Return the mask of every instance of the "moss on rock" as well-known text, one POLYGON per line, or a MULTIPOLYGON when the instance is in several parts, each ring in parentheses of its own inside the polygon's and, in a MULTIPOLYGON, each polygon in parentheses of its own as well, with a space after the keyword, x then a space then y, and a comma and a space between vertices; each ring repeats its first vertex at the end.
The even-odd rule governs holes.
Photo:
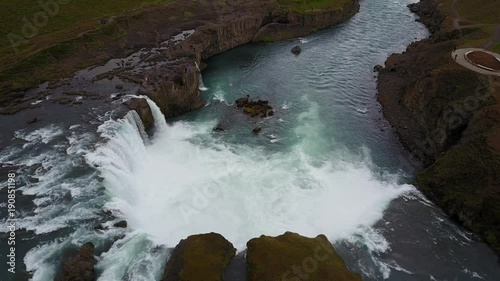
POLYGON ((236 250, 230 242, 225 239, 222 235, 214 233, 193 235, 181 241, 175 248, 170 258, 167 263, 166 268, 161 280, 164 281, 208 281, 206 280, 214 281, 223 280, 223 272, 235 254, 236 250))
POLYGON ((247 256, 248 273, 250 281, 300 280, 307 280, 324 281, 328 280, 341 281, 362 281, 361 276, 348 270, 341 256, 336 253, 333 247, 324 235, 320 235, 315 238, 307 238, 295 233, 287 232, 283 235, 275 237, 263 236, 250 240, 247 244, 248 249, 247 256))

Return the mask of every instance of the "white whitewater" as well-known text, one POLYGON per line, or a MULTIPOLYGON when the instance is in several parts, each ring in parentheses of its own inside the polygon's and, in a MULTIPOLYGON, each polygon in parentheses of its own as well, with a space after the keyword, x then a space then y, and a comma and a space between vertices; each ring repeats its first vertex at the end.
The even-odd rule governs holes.
POLYGON ((208 89, 205 85, 203 81, 203 78, 201 74, 201 71, 198 64, 197 63, 196 61, 195 63, 196 67, 199 72, 200 72, 199 85, 199 90, 202 91, 207 91, 208 89))
POLYGON ((123 121, 108 121, 101 130, 110 141, 88 156, 89 161, 98 168, 104 180, 104 184, 112 199, 107 206, 128 221, 131 228, 146 235, 155 243, 173 247, 182 239, 192 234, 211 232, 221 233, 240 250, 244 249, 247 241, 262 234, 279 235, 286 231, 294 231, 307 236, 315 236, 323 232, 332 240, 348 237, 370 226, 381 218, 388 203, 410 188, 377 179, 363 161, 351 161, 331 159, 319 163, 302 150, 306 140, 288 153, 270 154, 255 148, 218 143, 211 135, 212 124, 193 125, 181 122, 168 126, 159 109, 152 101, 148 101, 152 107, 157 131, 151 145, 146 145, 140 134, 140 125, 130 112, 123 121), (111 136, 106 128, 112 128, 117 131, 111 136))

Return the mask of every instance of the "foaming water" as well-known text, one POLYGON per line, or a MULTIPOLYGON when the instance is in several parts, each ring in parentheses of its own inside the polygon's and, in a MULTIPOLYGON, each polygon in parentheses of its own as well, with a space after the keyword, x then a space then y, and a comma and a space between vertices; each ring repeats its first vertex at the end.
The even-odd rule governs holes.
POLYGON ((365 281, 473 280, 500 280, 500 270, 491 250, 448 220, 444 214, 411 186, 399 183, 410 181, 402 175, 397 158, 401 153, 390 130, 381 130, 381 115, 375 98, 376 88, 373 66, 382 63, 390 53, 403 50, 410 42, 428 34, 406 7, 412 0, 363 0, 360 13, 340 26, 302 38, 303 52, 298 56, 291 56, 289 49, 299 42, 283 42, 243 46, 210 59, 200 84, 207 106, 168 125, 158 107, 148 99, 155 120, 154 133, 146 134, 136 113, 131 111, 122 120, 111 120, 115 113, 92 109, 84 114, 93 116, 85 122, 61 117, 61 124, 45 125, 48 119, 13 134, 15 144, 0 152, 0 162, 19 167, 20 195, 18 227, 27 230, 18 232, 28 237, 18 248, 18 254, 36 281, 52 280, 66 251, 90 241, 96 245, 97 271, 100 281, 129 280, 160 280, 170 248, 188 235, 211 231, 222 233, 241 251, 247 240, 264 234, 277 235, 289 230, 308 236, 326 234, 351 269, 362 274, 365 281), (229 105, 244 95, 269 100, 275 111, 273 118, 249 119, 229 105), (121 218, 129 221, 126 229, 112 227, 121 218), (220 134, 211 131, 219 123, 228 130, 220 134), (251 133, 255 126, 263 127, 260 136, 251 133), (102 224, 104 231, 94 229, 97 223, 102 224))
MULTIPOLYGON (((312 143, 308 138, 286 153, 270 153, 258 148, 220 143, 212 135, 213 122, 197 125, 180 122, 168 126, 163 118, 156 119, 158 130, 151 145, 146 145, 139 132, 138 124, 130 115, 123 121, 110 121, 102 127, 113 127, 116 132, 109 142, 87 157, 92 164, 98 166, 112 200, 109 206, 126 218, 131 228, 149 235, 155 243, 174 247, 179 240, 195 233, 216 232, 220 233, 242 250, 249 239, 263 234, 278 235, 286 231, 294 231, 311 237, 323 233, 333 240, 347 237, 380 219, 387 204, 393 199, 411 188, 377 178, 371 171, 367 163, 349 159, 342 153, 332 152, 328 160, 319 160, 307 153, 312 143)), ((151 102, 155 118, 159 117, 159 109, 151 102)))

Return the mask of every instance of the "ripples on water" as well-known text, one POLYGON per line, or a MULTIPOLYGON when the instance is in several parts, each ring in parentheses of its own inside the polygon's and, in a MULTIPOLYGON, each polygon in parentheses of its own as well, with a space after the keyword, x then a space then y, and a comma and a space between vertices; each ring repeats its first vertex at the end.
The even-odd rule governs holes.
POLYGON ((204 95, 211 104, 200 111, 181 117, 182 121, 167 125, 156 110, 156 133, 150 140, 143 132, 136 115, 131 113, 122 121, 111 121, 108 115, 101 115, 99 130, 85 123, 80 126, 65 121, 32 131, 17 131, 12 140, 14 144, 0 154, 0 162, 21 166, 19 174, 25 184, 20 189, 26 198, 20 211, 19 227, 33 232, 22 235, 23 243, 18 249, 28 270, 34 271, 34 280, 52 280, 62 254, 68 249, 92 240, 97 247, 99 280, 159 280, 168 252, 166 247, 172 247, 189 234, 213 231, 221 232, 241 251, 248 239, 264 234, 277 235, 289 229, 311 237, 323 232, 329 237, 354 271, 362 272, 365 280, 500 280, 500 270, 492 252, 446 219, 442 213, 410 186, 403 184, 407 179, 397 159, 402 153, 390 130, 380 131, 384 125, 377 102, 373 66, 382 63, 390 53, 402 51, 411 41, 426 36, 426 31, 406 8, 407 0, 365 0, 358 15, 345 24, 300 39, 303 53, 293 57, 288 50, 296 43, 285 42, 241 47, 211 59, 205 77, 204 95), (248 120, 226 105, 246 94, 271 100, 277 116, 264 120, 248 120), (220 119, 227 119, 230 129, 221 135, 210 130, 220 119), (128 220, 130 229, 117 229, 110 226, 122 217, 128 220), (92 230, 96 221, 104 221, 108 230, 102 233, 92 230), (261 137, 253 137, 250 130, 256 125, 264 127, 261 137), (102 210, 103 206, 118 218, 112 218, 102 210))

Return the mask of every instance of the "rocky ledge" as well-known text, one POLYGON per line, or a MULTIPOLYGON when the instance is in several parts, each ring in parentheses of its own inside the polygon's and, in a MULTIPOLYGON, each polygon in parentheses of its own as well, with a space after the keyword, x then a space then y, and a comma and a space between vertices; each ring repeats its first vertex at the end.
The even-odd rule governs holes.
MULTIPOLYGON (((87 66, 89 61, 93 61, 97 65, 103 63, 110 58, 123 58, 87 71, 97 75, 82 78, 99 83, 104 88, 148 96, 158 105, 166 117, 173 117, 202 107, 204 103, 199 92, 200 70, 198 66, 203 66, 203 60, 209 57, 250 42, 279 40, 301 36, 337 24, 350 18, 359 10, 358 0, 331 0, 331 8, 296 11, 291 1, 287 6, 276 0, 242 1, 229 0, 223 7, 209 1, 176 1, 115 19, 107 28, 113 30, 117 38, 112 39, 109 35, 104 34, 92 39, 107 44, 106 48, 82 50, 76 47, 69 57, 57 56, 57 62, 47 66, 38 65, 36 75, 16 69, 37 60, 37 54, 16 66, 0 71, 0 114, 10 114, 32 107, 31 100, 25 96, 26 89, 55 77, 65 76, 87 66), (187 10, 189 16, 179 17, 183 12, 186 16, 187 10), (113 84, 107 88, 106 83, 113 84), (148 52, 148 48, 155 51, 148 52)), ((81 84, 72 82, 68 80, 50 81, 46 95, 62 91, 80 93, 82 89, 71 89, 71 84, 81 84)), ((149 115, 143 106, 134 101, 133 109, 137 109, 141 116, 149 115)), ((58 100, 60 104, 78 104, 67 95, 58 100)), ((81 46, 86 37, 84 36, 67 43, 81 46)), ((43 54, 50 54, 53 47, 49 47, 43 54)))
POLYGON ((59 273, 53 281, 91 281, 96 280, 95 269, 96 260, 94 256, 94 252, 95 246, 91 243, 85 243, 80 249, 78 254, 67 259, 62 263, 61 268, 59 273))
MULTIPOLYGON (((248 241, 246 256, 246 269, 239 272, 241 279, 252 281, 275 280, 304 280, 327 281, 362 281, 360 274, 350 272, 343 260, 336 252, 334 248, 324 235, 320 235, 315 238, 308 238, 295 233, 288 232, 276 237, 262 236, 248 241)), ((218 233, 209 233, 190 236, 180 242, 174 249, 166 264, 161 281, 222 281, 231 261, 235 258, 236 250, 231 243, 218 233)), ((62 266, 56 281, 73 280, 87 281, 96 280, 94 273, 95 258, 93 256, 93 246, 90 242, 81 247, 79 254, 66 260, 62 266)))
MULTIPOLYGON (((416 4, 410 5, 411 10, 416 13, 432 33, 430 38, 411 44, 404 53, 391 55, 385 63, 385 68, 378 67, 378 98, 383 108, 384 115, 391 123, 404 146, 424 163, 424 170, 418 172, 415 185, 454 219, 469 229, 478 233, 493 247, 496 252, 500 254, 500 210, 497 205, 500 200, 500 123, 500 106, 498 102, 498 94, 500 90, 500 79, 476 73, 460 66, 453 60, 451 53, 457 45, 461 33, 446 27, 446 16, 440 11, 436 0, 423 0, 416 4)), ((401 164, 411 168, 418 167, 409 159, 401 164)))

